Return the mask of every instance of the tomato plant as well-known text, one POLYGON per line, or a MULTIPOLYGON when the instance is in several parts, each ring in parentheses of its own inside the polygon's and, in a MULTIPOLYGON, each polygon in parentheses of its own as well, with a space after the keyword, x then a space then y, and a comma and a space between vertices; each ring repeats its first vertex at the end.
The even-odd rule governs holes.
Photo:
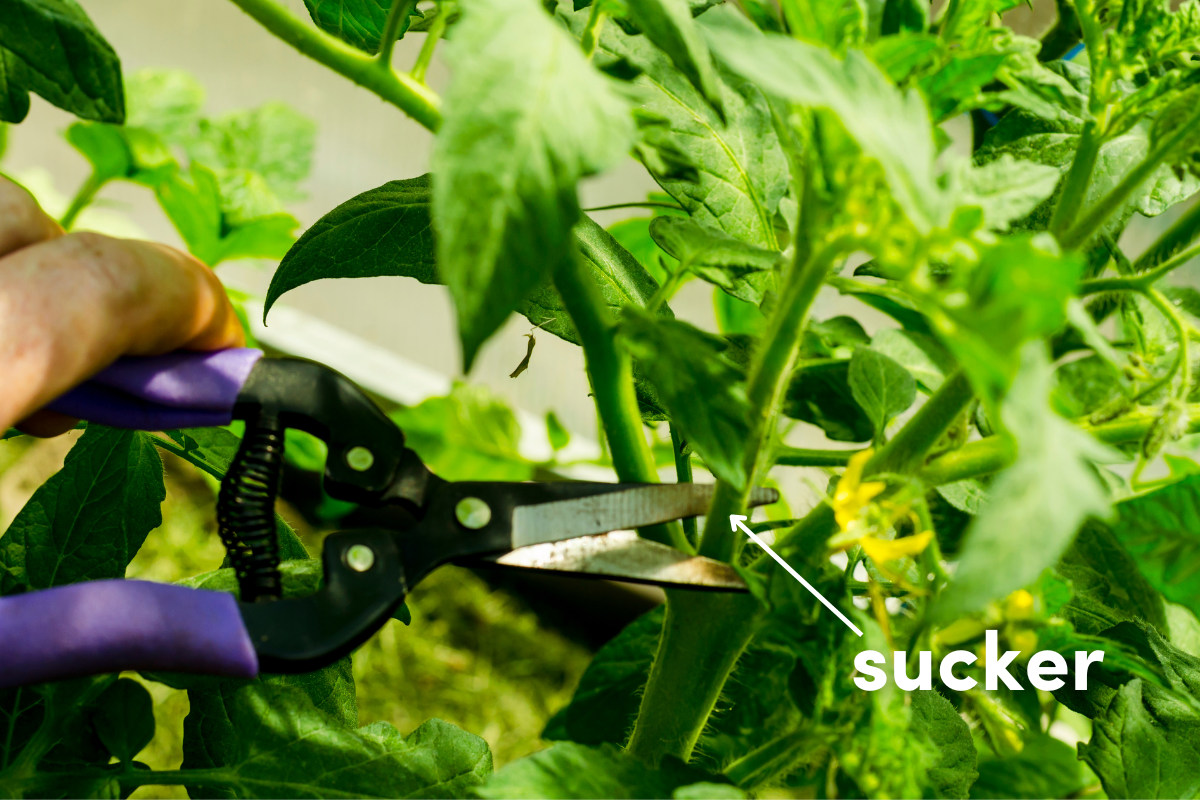
MULTIPOLYGON (((1001 18, 1015 0, 951 0, 934 12, 920 0, 591 0, 339 0, 307 2, 311 23, 270 0, 233 0, 274 35, 437 132, 430 175, 402 176, 338 205, 302 235, 281 205, 308 168, 307 123, 277 105, 209 121, 187 81, 160 72, 122 83, 117 57, 72 0, 0 0, 0 120, 20 121, 32 91, 84 118, 66 133, 94 170, 63 217, 67 228, 109 180, 130 180, 151 188, 192 252, 210 264, 246 255, 281 259, 264 304, 311 280, 389 275, 445 285, 455 303, 465 371, 512 313, 582 348, 611 466, 622 481, 659 481, 652 441, 670 441, 677 481, 709 473, 718 487, 706 520, 640 531, 678 549, 734 563, 751 590, 741 595, 668 590, 666 606, 641 617, 598 652, 570 703, 545 728, 549 748, 495 771, 483 740, 435 719, 406 736, 381 723, 356 729, 349 659, 307 677, 236 682, 146 675, 190 692, 183 769, 149 774, 132 761, 155 729, 143 688, 114 676, 0 693, 0 787, 11 795, 117 794, 150 783, 224 795, 740 797, 778 789, 825 797, 1191 797, 1200 793, 1200 523, 1193 432, 1200 430, 1191 339, 1200 329, 1200 294, 1166 279, 1200 251, 1200 205, 1183 205, 1198 191, 1200 5, 1159 0, 1061 0, 1056 24, 1039 40, 1014 33, 1001 18), (831 478, 805 512, 797 495, 754 528, 864 633, 860 638, 731 524, 752 488, 808 466, 831 478), (654 212, 605 230, 580 209, 576 185, 633 153, 665 193, 627 204, 654 212), (954 675, 909 666, 875 692, 857 688, 855 657, 866 649, 919 659, 966 649, 980 658, 954 675), (1032 654, 1103 651, 1085 682, 1034 689, 1032 654), (717 330, 676 319, 669 304, 686 280, 712 283, 717 330), (1182 205, 1141 253, 1121 237, 1129 225, 1182 205), (856 314, 816 320, 810 312, 820 292, 852 299, 856 314), (426 37, 410 71, 392 69, 392 46, 403 35, 426 37), (1015 684, 984 685, 982 663, 998 655, 1008 651, 1015 684), (423 79, 438 47, 454 75, 441 97, 423 79)), ((0 540, 0 592, 120 575, 157 518, 162 486, 156 446, 221 475, 237 437, 225 430, 126 433, 92 426, 0 540)), ((459 429, 467 390, 408 416, 448 468, 480 437, 459 429)), ((290 592, 312 589, 319 571, 281 526, 290 592)), ((490 468, 519 462, 512 447, 481 456, 490 468)), ((232 588, 228 571, 192 578, 193 585, 232 588)))

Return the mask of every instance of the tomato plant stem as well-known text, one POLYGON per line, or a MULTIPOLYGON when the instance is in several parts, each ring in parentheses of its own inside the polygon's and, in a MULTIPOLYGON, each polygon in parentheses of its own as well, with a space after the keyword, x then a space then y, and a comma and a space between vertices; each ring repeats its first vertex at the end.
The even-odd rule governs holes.
POLYGON ((377 60, 381 68, 390 71, 393 51, 395 43, 401 35, 401 28, 415 6, 415 0, 395 0, 392 4, 382 32, 377 60))
MULTIPOLYGON (((622 482, 659 483, 654 460, 645 436, 632 380, 631 358, 618 347, 614 337, 614 326, 596 282, 586 275, 578 257, 565 260, 555 273, 555 283, 581 340, 593 392, 615 471, 622 482)), ((688 552, 693 550, 678 523, 641 529, 642 535, 688 552)))
POLYGON ((1164 163, 1194 130, 1200 122, 1200 108, 1158 143, 1145 159, 1127 173, 1118 184, 1085 213, 1081 219, 1058 236, 1061 245, 1065 248, 1077 248, 1086 243, 1103 225, 1151 175, 1160 165, 1164 163))
POLYGON ((597 47, 607 15, 602 9, 603 3, 598 0, 593 0, 589 10, 589 15, 581 37, 580 44, 584 54, 588 59, 592 58, 597 47))
POLYGON ((105 181, 97 178, 94 171, 79 188, 66 211, 58 222, 64 229, 69 231, 73 226, 79 214, 91 204, 99 190, 104 186, 105 181))
POLYGON ((376 59, 363 55, 332 37, 303 22, 273 0, 232 0, 235 4, 269 31, 299 51, 372 92, 400 109, 429 130, 436 131, 441 122, 440 98, 426 86, 407 75, 398 74, 392 69, 380 69, 376 59))
POLYGON ((444 5, 439 5, 434 19, 429 27, 417 59, 409 75, 421 84, 425 84, 425 77, 437 45, 445 30, 447 23, 447 15, 444 9, 444 5))
MULTIPOLYGON (((719 481, 706 522, 699 549, 701 555, 730 562, 740 549, 742 534, 730 529, 728 516, 743 511, 747 493, 769 466, 771 449, 765 446, 774 434, 774 428, 783 394, 790 380, 811 305, 841 249, 841 243, 832 243, 816 250, 801 264, 794 265, 787 273, 778 306, 770 318, 761 340, 765 345, 756 352, 749 371, 747 389, 749 430, 744 451, 744 464, 748 479, 745 487, 736 487, 719 481)), ((807 248, 797 248, 798 255, 807 248)))
POLYGON ((1099 149, 1103 142, 1095 120, 1089 120, 1085 125, 1073 160, 1049 226, 1050 232, 1061 238, 1062 233, 1071 227, 1085 199, 1099 153, 1099 149))
POLYGON ((1079 289, 1079 296, 1109 291, 1146 291, 1156 282, 1183 264, 1200 254, 1200 244, 1188 248, 1170 258, 1151 270, 1126 276, 1092 279, 1081 282, 1079 289))
POLYGON ((671 590, 667 594, 667 610, 662 633, 632 735, 627 748, 632 755, 655 766, 668 754, 688 761, 728 677, 751 638, 764 611, 756 599, 750 594, 728 594, 671 590))

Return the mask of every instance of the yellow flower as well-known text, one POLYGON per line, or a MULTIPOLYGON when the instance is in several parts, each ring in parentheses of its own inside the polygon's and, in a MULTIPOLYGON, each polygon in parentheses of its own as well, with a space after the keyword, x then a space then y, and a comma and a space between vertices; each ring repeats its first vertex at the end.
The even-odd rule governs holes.
POLYGON ((877 565, 909 556, 914 556, 922 552, 928 545, 934 536, 932 531, 925 532, 897 540, 884 540, 868 536, 861 539, 859 543, 865 554, 871 558, 877 565))
POLYGON ((1005 617, 1012 620, 1027 619, 1033 616, 1034 604, 1034 598, 1028 590, 1021 589, 1010 594, 1005 603, 1005 617))
POLYGON ((833 502, 836 520, 841 530, 847 531, 850 525, 857 520, 863 508, 886 488, 886 483, 877 481, 861 483, 862 470, 874 451, 867 449, 851 457, 839 481, 833 502))

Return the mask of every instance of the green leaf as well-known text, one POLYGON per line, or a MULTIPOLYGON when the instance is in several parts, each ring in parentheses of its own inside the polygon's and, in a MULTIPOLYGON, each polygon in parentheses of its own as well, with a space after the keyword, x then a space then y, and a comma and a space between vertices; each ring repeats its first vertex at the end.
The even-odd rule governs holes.
MULTIPOLYGON (((625 35, 615 26, 606 26, 600 39, 597 61, 624 59, 643 72, 633 83, 645 94, 638 97, 642 109, 668 120, 675 139, 686 143, 700 177, 694 182, 651 171, 657 182, 700 224, 720 229, 742 242, 768 249, 778 249, 774 218, 787 186, 788 167, 772 125, 771 109, 762 92, 751 83, 722 71, 717 71, 725 114, 724 122, 667 57, 643 37, 625 35)), ((582 30, 588 14, 571 12, 565 0, 560 0, 559 13, 577 36, 582 30)), ((705 13, 701 21, 717 12, 717 8, 705 13)), ((764 274, 764 291, 772 287, 764 274)))
POLYGON ((0 539, 0 595, 26 589, 42 589, 80 581, 123 577, 127 566, 151 530, 162 524, 160 505, 165 497, 162 465, 148 434, 91 425, 67 454, 63 468, 37 489, 0 539))
MULTIPOLYGON (((319 28, 358 49, 371 54, 377 53, 392 2, 400 2, 404 0, 305 0, 305 5, 313 21, 319 28)), ((410 11, 401 22, 398 39, 406 33, 413 17, 423 17, 413 2, 410 11)))
POLYGON ((173 145, 189 143, 195 136, 206 96, 203 86, 188 72, 181 70, 144 68, 136 71, 126 79, 127 116, 124 125, 151 131, 173 145))
POLYGON ((640 690, 644 686, 658 645, 664 618, 664 608, 660 606, 637 618, 597 651, 582 677, 569 704, 550 718, 541 738, 554 741, 568 740, 587 745, 598 745, 604 743, 623 744, 637 714, 640 690))
POLYGON ((933 690, 910 692, 912 715, 910 725, 914 735, 932 741, 940 750, 939 760, 928 770, 927 777, 929 782, 941 798, 967 798, 971 786, 978 774, 976 768, 978 756, 969 727, 950 702, 933 690))
POLYGON ((545 417, 549 441, 553 450, 557 452, 567 447, 571 438, 570 432, 565 427, 553 411, 548 411, 545 417))
POLYGON ((758 32, 732 14, 713 11, 701 19, 713 52, 728 66, 769 93, 803 105, 833 111, 867 156, 879 162, 895 199, 914 226, 923 233, 946 222, 950 210, 945 193, 937 186, 932 127, 926 105, 917 91, 901 91, 860 51, 852 50, 840 61, 827 49, 777 34, 758 32))
POLYGON ((763 298, 761 287, 746 279, 752 273, 775 269, 781 257, 779 252, 744 243, 717 229, 702 225, 690 219, 667 216, 653 218, 649 226, 649 234, 661 248, 680 262, 680 269, 691 270, 707 281, 725 290, 734 297, 757 305, 763 298))
POLYGON ((74 0, 0 0, 0 18, 5 22, 0 28, 0 121, 21 122, 29 110, 28 92, 33 91, 51 103, 82 118, 117 123, 124 122, 125 110, 120 64, 117 54, 74 0))
POLYGON ((956 272, 937 289, 940 301, 937 306, 924 305, 938 337, 964 368, 981 398, 991 405, 1004 394, 1021 363, 1021 344, 1028 339, 1057 332, 1065 320, 1067 299, 1071 297, 1084 264, 1077 255, 1059 253, 1056 243, 1046 233, 1031 237, 1008 237, 983 250, 977 263, 956 272))
POLYGON ((1001 231, 1007 230, 1012 223, 1025 217, 1054 192, 1060 178, 1060 171, 1054 167, 1024 160, 1016 160, 1007 152, 996 159, 976 168, 964 160, 956 173, 957 205, 962 206, 976 205, 983 210, 985 227, 1001 231))
MULTIPOLYGON (((499 771, 483 786, 475 791, 482 798, 627 798, 670 797, 675 789, 712 780, 712 776, 699 769, 685 765, 669 756, 658 769, 651 768, 612 744, 591 747, 571 742, 559 742, 547 749, 511 763, 499 771)), ((722 797, 745 797, 743 793, 731 793, 722 797)))
MULTIPOLYGON (((184 769, 197 769, 194 780, 205 789, 205 796, 248 797, 348 796, 378 798, 407 797, 458 798, 482 783, 492 770, 491 753, 483 740, 440 720, 429 720, 405 737, 389 724, 381 721, 356 730, 354 720, 342 720, 323 711, 306 692, 286 685, 265 685, 240 687, 223 698, 228 729, 237 733, 233 741, 217 744, 223 758, 209 766, 185 756, 184 769)), ((187 722, 197 713, 194 706, 187 722)))
MULTIPOLYGON (((1086 634, 1097 634, 1125 620, 1142 618, 1163 631, 1167 628, 1163 598, 1138 570, 1138 564, 1115 536, 1108 525, 1093 520, 1085 524, 1057 567, 1058 572, 1070 581, 1074 596, 1064 609, 1064 615, 1077 631, 1086 634)), ((1127 504, 1118 502, 1114 507, 1118 514, 1123 514, 1127 504)), ((1121 525, 1119 519, 1113 526, 1121 525)))
POLYGON ((789 26, 798 38, 824 46, 839 54, 844 54, 847 48, 860 45, 867 36, 867 7, 861 0, 784 0, 780 5, 789 26))
POLYGON ((576 42, 532 0, 467 0, 446 55, 455 77, 445 97, 445 119, 434 148, 434 217, 438 233, 438 265, 457 307, 465 370, 470 368, 481 345, 521 303, 532 297, 572 253, 570 231, 580 217, 576 188, 578 180, 617 163, 633 141, 634 126, 627 105, 581 53, 576 42), (514 39, 523 43, 519 49, 508 46, 514 39))
POLYGON ((438 284, 435 244, 429 209, 432 183, 429 174, 412 179, 391 182, 353 197, 325 215, 302 235, 285 255, 273 277, 264 302, 264 316, 283 293, 317 279, 389 276, 407 276, 428 284, 438 284))
POLYGON ((97 734, 111 754, 123 763, 129 764, 140 751, 147 746, 154 736, 156 723, 153 713, 153 701, 148 691, 139 683, 131 679, 121 678, 108 687, 99 697, 93 723, 97 734))
POLYGON ((876 439, 881 439, 888 422, 911 406, 916 397, 916 382, 908 370, 887 356, 868 347, 858 347, 850 360, 847 378, 854 399, 872 421, 876 439))
POLYGON ((298 186, 310 173, 316 133, 316 123, 283 103, 271 101, 253 109, 232 111, 214 120, 201 120, 197 137, 187 147, 190 157, 217 170, 220 179, 223 210, 233 225, 281 211, 280 202, 304 199, 298 186))
POLYGON ((1079 755, 1098 776, 1108 796, 1158 798, 1193 797, 1200 793, 1200 774, 1193 768, 1200 754, 1200 715, 1196 710, 1196 702, 1200 697, 1200 660, 1170 645, 1150 627, 1123 622, 1124 633, 1131 634, 1143 655, 1161 665, 1170 685, 1169 690, 1141 679, 1129 681, 1109 698, 1102 715, 1094 718, 1092 740, 1079 746, 1079 755))
POLYGON ((1105 517, 1111 507, 1104 489, 1089 460, 1106 458, 1109 453, 1090 436, 1055 414, 1048 405, 1051 372, 1043 344, 1033 341, 1022 350, 1022 368, 1002 407, 1002 418, 1018 449, 1017 460, 998 475, 990 488, 988 502, 969 527, 953 582, 938 600, 937 610, 943 620, 981 608, 988 602, 1034 582, 1045 568, 1059 560, 1087 516, 1105 517))
POLYGON ((393 411, 389 416, 405 432, 406 442, 436 474, 447 480, 501 480, 520 481, 532 479, 535 465, 520 455, 518 448, 521 432, 520 425, 511 409, 484 387, 457 382, 448 396, 428 399, 417 406, 393 411))
POLYGON ((626 0, 631 19, 650 41, 666 54, 680 71, 712 106, 719 115, 723 115, 722 97, 717 79, 708 50, 693 21, 691 9, 687 0, 626 0))
POLYGON ((222 190, 215 172, 194 160, 190 168, 192 183, 173 173, 155 188, 157 198, 191 253, 211 267, 225 260, 241 258, 282 258, 296 240, 293 233, 300 223, 288 213, 274 213, 235 224, 224 216, 222 190))
POLYGON ((827 437, 836 441, 862 442, 871 440, 875 429, 871 419, 855 400, 849 384, 850 360, 823 360, 799 365, 793 374, 785 396, 783 410, 786 416, 812 423, 823 429, 827 437))
POLYGON ((1055 798, 1072 796, 1085 787, 1085 777, 1073 748, 1047 734, 1042 734, 1025 741, 1022 751, 1006 758, 979 758, 979 777, 971 787, 970 796, 971 800, 985 800, 991 798, 1055 798))
POLYGON ((918 0, 885 0, 882 16, 881 31, 884 37, 890 37, 895 34, 905 31, 910 31, 920 33, 928 29, 930 9, 928 5, 918 0))
POLYGON ((723 334, 740 334, 754 336, 761 336, 766 324, 766 317, 757 306, 734 297, 716 287, 713 296, 714 310, 718 328, 723 334))
POLYGON ((1186 606, 1194 612, 1200 609, 1200 476, 1190 476, 1181 481, 1116 504, 1117 518, 1110 526, 1114 537, 1132 556, 1142 576, 1168 600, 1186 606))
POLYGON ((177 162, 167 146, 157 135, 147 130, 130 127, 121 127, 98 123, 77 123, 71 125, 64 134, 67 141, 89 160, 93 168, 92 180, 101 183, 117 179, 128 179, 153 188, 178 169, 177 162))
POLYGON ((954 369, 956 363, 948 351, 934 338, 917 332, 892 328, 884 328, 877 332, 870 342, 870 349, 888 357, 908 370, 926 392, 934 392, 942 383, 946 375, 954 369))
POLYGON ((686 323, 652 317, 632 306, 625 309, 619 327, 619 340, 645 371, 645 376, 656 388, 674 423, 683 433, 685 440, 699 452, 709 470, 720 479, 740 488, 745 487, 747 476, 741 450, 749 432, 748 420, 749 408, 745 393, 745 377, 740 369, 721 355, 726 343, 686 323), (698 397, 706 398, 704 403, 696 403, 698 397))

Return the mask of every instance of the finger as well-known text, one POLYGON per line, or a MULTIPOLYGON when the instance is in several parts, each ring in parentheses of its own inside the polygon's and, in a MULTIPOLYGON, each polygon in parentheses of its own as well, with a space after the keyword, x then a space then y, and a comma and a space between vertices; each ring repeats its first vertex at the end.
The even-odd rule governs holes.
POLYGON ((44 212, 29 192, 12 181, 0 176, 0 257, 26 246, 62 235, 63 231, 56 221, 44 212))
POLYGON ((244 342, 240 325, 221 284, 211 270, 192 257, 166 246, 79 232, 30 245, 0 258, 0 369, 6 376, 4 393, 0 393, 0 426, 22 419, 123 355, 154 355, 178 349, 208 350, 239 346, 244 342))
POLYGON ((40 438, 49 438, 54 437, 73 429, 77 426, 79 420, 70 416, 46 409, 42 409, 34 413, 14 426, 23 433, 40 438))

